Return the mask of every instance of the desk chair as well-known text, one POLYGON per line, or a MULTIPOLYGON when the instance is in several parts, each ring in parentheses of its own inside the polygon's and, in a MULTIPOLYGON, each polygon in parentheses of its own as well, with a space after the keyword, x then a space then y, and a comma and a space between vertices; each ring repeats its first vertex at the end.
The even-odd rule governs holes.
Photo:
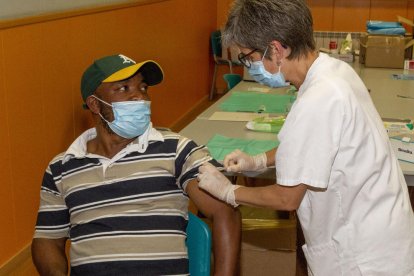
POLYGON ((187 228, 187 237, 186 244, 188 249, 189 263, 189 270, 191 276, 210 276, 210 265, 212 237, 211 231, 206 223, 195 215, 189 212, 189 218, 187 228))
POLYGON ((229 90, 231 89, 236 85, 242 80, 242 76, 238 74, 224 74, 223 77, 227 84, 228 91, 229 90))
POLYGON ((214 70, 212 83, 209 98, 211 101, 213 97, 216 90, 216 78, 217 74, 218 66, 223 65, 228 66, 231 74, 234 71, 232 70, 233 66, 241 66, 241 64, 236 60, 238 59, 232 59, 232 56, 228 57, 227 53, 228 52, 224 53, 223 52, 221 41, 221 32, 222 31, 218 30, 211 33, 211 45, 213 54, 214 62, 214 70))

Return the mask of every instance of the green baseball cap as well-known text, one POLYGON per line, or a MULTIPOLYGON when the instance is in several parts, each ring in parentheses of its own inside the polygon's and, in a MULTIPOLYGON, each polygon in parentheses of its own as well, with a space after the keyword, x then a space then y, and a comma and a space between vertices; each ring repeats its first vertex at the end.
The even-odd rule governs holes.
POLYGON ((155 61, 149 60, 138 63, 126 56, 121 54, 104 57, 94 61, 94 63, 88 67, 82 75, 81 84, 81 92, 84 103, 88 97, 92 95, 102 82, 113 82, 126 79, 134 75, 138 71, 140 71, 146 83, 150 86, 160 83, 163 79, 163 72, 160 66, 155 61))

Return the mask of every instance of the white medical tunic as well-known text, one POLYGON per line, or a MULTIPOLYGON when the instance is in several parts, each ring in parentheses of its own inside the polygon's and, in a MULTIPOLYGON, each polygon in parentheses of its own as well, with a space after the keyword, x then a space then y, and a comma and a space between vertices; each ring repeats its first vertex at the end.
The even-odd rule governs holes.
POLYGON ((311 67, 279 135, 280 144, 276 156, 277 183, 287 186, 294 186, 304 182, 309 187, 297 212, 304 234, 306 242, 303 248, 307 261, 310 275, 374 275, 401 276, 414 275, 414 218, 404 177, 392 149, 381 119, 374 106, 365 86, 350 65, 321 53, 311 67))

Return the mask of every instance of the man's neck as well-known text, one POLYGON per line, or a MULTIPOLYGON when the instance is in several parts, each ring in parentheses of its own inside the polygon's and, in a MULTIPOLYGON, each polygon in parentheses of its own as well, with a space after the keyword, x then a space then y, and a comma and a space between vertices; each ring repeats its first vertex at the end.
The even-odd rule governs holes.
POLYGON ((105 129, 99 126, 96 127, 97 133, 95 138, 87 142, 87 152, 90 153, 100 155, 108 158, 112 158, 129 144, 137 138, 127 139, 119 136, 115 134, 111 134, 105 129))

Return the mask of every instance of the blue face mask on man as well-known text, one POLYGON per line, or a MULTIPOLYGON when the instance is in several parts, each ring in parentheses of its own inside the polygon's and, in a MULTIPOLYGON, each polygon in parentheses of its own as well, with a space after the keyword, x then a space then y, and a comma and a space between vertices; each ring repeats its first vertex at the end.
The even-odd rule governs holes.
POLYGON ((288 84, 285 80, 284 76, 280 70, 280 66, 279 64, 278 72, 274 74, 272 74, 265 69, 263 62, 263 60, 265 56, 268 49, 267 47, 264 53, 262 60, 252 62, 250 68, 248 68, 248 73, 252 76, 254 80, 264 85, 271 87, 278 87, 287 86, 288 84))
POLYGON ((103 103, 107 105, 112 107, 114 116, 114 120, 111 122, 108 121, 99 113, 101 117, 108 125, 111 129, 113 131, 120 136, 128 139, 140 136, 147 130, 150 124, 150 117, 151 113, 150 106, 151 101, 130 101, 114 102, 110 104, 104 101, 93 95, 91 95, 103 103))

